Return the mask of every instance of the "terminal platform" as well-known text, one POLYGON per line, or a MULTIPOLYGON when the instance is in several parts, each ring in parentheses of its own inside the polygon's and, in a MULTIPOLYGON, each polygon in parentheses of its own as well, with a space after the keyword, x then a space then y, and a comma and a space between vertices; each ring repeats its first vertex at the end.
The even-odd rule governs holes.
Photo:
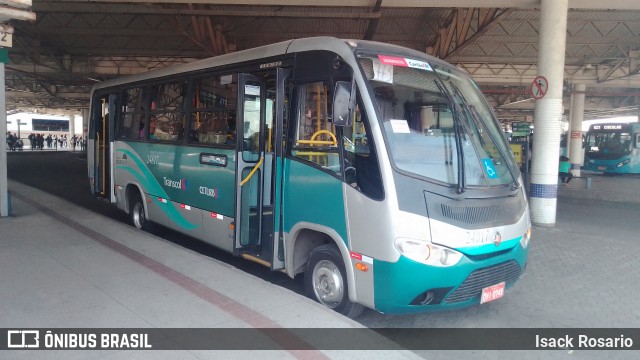
MULTIPOLYGON (((86 210, 57 197, 11 180, 9 186, 12 197, 12 216, 0 219, 1 240, 0 265, 0 313, 2 327, 25 328, 257 328, 293 329, 298 328, 364 328, 364 326, 328 309, 305 297, 250 275, 233 267, 127 225, 86 210)), ((37 351, 14 350, 0 352, 1 359, 131 359, 197 359, 250 358, 249 351, 79 351, 37 351)), ((282 350, 262 352, 260 358, 283 359, 353 359, 352 351, 282 350)), ((419 357, 408 351, 357 351, 368 359, 410 359, 419 357)))

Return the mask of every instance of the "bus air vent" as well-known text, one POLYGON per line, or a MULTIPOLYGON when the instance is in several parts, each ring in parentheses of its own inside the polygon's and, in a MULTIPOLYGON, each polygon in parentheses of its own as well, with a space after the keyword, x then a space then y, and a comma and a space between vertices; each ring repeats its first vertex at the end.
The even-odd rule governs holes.
POLYGON ((504 207, 494 205, 490 206, 467 207, 451 206, 445 204, 441 204, 442 213, 445 217, 465 223, 470 224, 486 223, 507 217, 506 208, 504 207))
POLYGON ((453 303, 466 301, 476 297, 480 297, 483 288, 503 282, 508 286, 517 280, 523 271, 515 260, 511 260, 494 265, 476 270, 469 275, 462 284, 449 295, 445 298, 445 303, 453 303))

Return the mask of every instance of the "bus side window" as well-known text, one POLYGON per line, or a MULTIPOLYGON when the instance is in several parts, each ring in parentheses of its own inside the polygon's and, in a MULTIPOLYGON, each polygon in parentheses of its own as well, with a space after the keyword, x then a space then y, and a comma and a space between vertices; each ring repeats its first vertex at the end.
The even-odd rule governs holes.
POLYGON ((235 136, 237 84, 238 81, 236 73, 231 75, 213 75, 193 80, 193 95, 192 93, 193 109, 190 115, 191 119, 188 141, 192 143, 220 145, 235 145, 235 136))
POLYGON ((339 153, 337 132, 336 128, 330 121, 328 117, 329 101, 331 97, 328 86, 320 82, 298 86, 297 127, 294 136, 292 155, 316 164, 320 167, 331 171, 337 175, 341 174, 341 169, 339 153))
POLYGON ((377 200, 383 199, 384 195, 378 161, 373 143, 371 138, 367 136, 368 132, 368 121, 366 115, 363 110, 359 96, 354 116, 355 118, 351 127, 342 127, 345 178, 345 182, 371 198, 377 200))
POLYGON ((149 138, 156 140, 171 141, 180 141, 183 136, 186 123, 186 114, 184 111, 184 91, 187 84, 183 81, 178 81, 159 85, 151 88, 151 108, 149 132, 149 138))
POLYGON ((636 134, 635 145, 636 148, 640 148, 640 134, 636 134))
POLYGON ((141 134, 144 134, 144 117, 145 115, 143 107, 143 89, 139 87, 128 89, 123 91, 120 102, 122 107, 120 114, 119 133, 120 138, 136 140, 141 139, 141 134))

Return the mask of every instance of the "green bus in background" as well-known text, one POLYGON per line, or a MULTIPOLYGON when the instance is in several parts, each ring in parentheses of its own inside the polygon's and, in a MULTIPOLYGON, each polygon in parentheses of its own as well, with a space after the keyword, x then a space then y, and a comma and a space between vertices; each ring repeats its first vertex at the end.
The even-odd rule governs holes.
POLYGON ((493 114, 476 86, 465 73, 444 62, 413 50, 376 42, 321 37, 298 39, 100 83, 92 90, 88 150, 88 175, 93 193, 128 213, 134 226, 143 230, 155 222, 291 276, 303 273, 308 294, 318 302, 354 318, 365 307, 392 314, 459 308, 495 300, 520 277, 526 266, 531 225, 522 177, 493 114))

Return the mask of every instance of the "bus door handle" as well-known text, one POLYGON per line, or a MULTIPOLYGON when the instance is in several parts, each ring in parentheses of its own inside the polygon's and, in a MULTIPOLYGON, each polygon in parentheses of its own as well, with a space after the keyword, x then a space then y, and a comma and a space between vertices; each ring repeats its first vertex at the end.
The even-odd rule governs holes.
POLYGON ((261 157, 259 160, 248 175, 247 176, 247 177, 240 182, 240 187, 242 187, 245 183, 249 181, 254 174, 261 165, 263 161, 264 157, 261 157))

